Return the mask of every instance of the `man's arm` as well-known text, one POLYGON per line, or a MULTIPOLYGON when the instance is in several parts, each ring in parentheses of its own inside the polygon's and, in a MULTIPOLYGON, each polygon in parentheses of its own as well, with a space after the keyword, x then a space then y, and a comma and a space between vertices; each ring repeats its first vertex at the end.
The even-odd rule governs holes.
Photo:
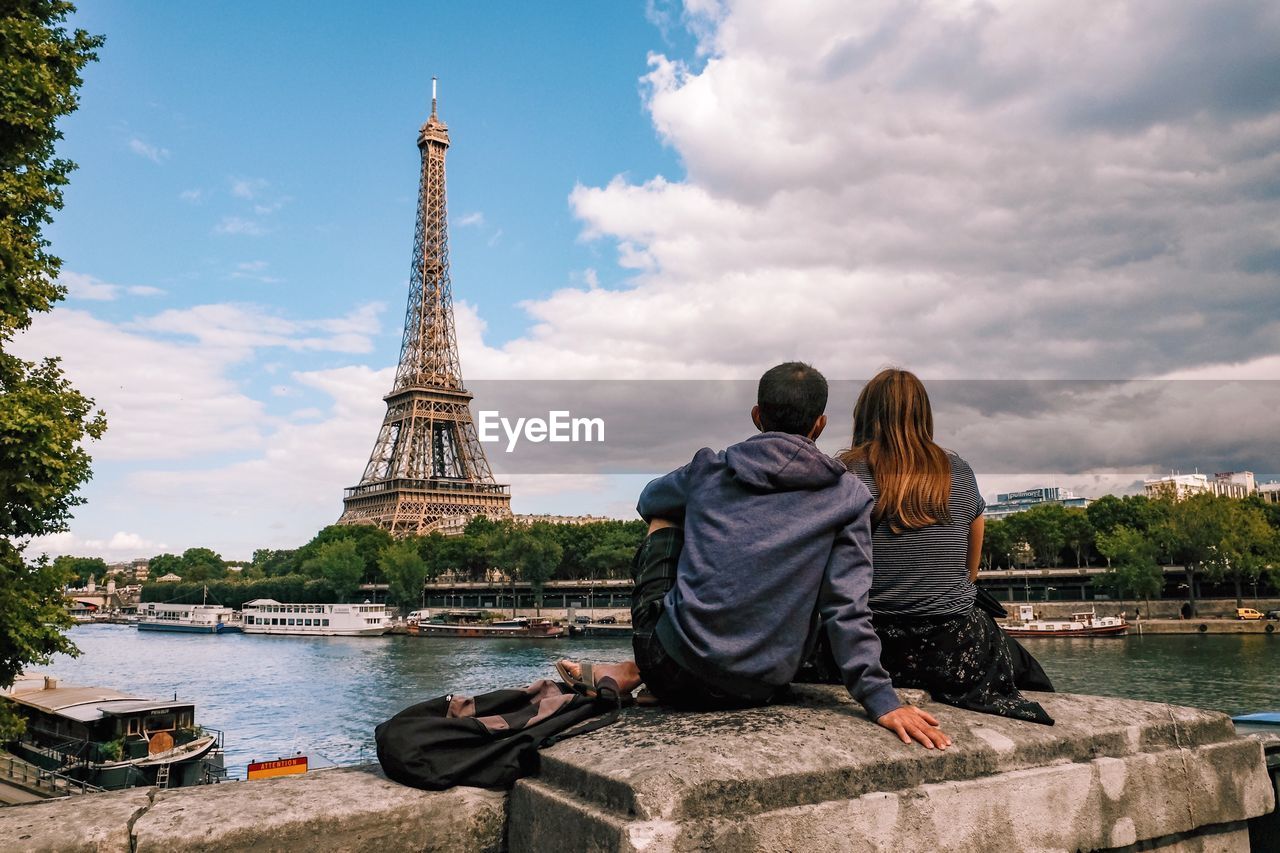
POLYGON ((659 517, 682 526, 684 518, 693 467, 698 461, 698 457, 711 451, 704 449, 688 464, 668 474, 653 480, 643 489, 638 501, 637 510, 641 517, 647 522, 659 517))
POLYGON ((892 682, 880 663, 881 645, 872 625, 868 598, 872 578, 870 506, 869 495, 866 505, 856 520, 838 533, 824 574, 819 603, 820 614, 845 684, 851 695, 865 707, 869 716, 880 725, 895 732, 905 744, 915 739, 928 748, 946 748, 952 741, 937 726, 938 720, 913 706, 903 706, 893 689, 892 682))

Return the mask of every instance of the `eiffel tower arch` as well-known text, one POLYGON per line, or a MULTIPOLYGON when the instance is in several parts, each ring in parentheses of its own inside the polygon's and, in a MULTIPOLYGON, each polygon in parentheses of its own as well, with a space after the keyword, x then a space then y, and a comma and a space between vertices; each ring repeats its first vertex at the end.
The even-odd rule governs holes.
POLYGON ((445 160, 450 141, 446 125, 439 118, 433 77, 432 110, 418 137, 421 168, 411 279, 400 357, 392 391, 384 397, 388 409, 359 485, 346 489, 339 524, 375 524, 398 536, 421 534, 440 528, 456 528, 460 518, 482 516, 498 519, 511 517, 509 486, 496 484, 470 412, 471 395, 463 385, 456 342, 449 270, 445 160))

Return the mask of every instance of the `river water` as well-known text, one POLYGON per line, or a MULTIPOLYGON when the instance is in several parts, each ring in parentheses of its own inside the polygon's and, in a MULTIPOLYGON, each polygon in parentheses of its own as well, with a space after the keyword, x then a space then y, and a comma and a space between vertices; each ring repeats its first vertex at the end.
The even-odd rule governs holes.
MULTIPOLYGON (((71 683, 107 687, 157 700, 174 696, 195 703, 198 723, 226 732, 227 768, 233 777, 243 777, 247 762, 303 753, 343 764, 374 760, 373 727, 410 703, 453 692, 475 693, 555 677, 553 662, 563 656, 604 661, 629 658, 630 642, 624 639, 583 639, 548 641, 474 640, 396 636, 369 638, 210 635, 140 632, 130 625, 78 625, 70 635, 83 654, 78 658, 59 657, 41 670, 71 683)), ((1025 641, 1060 690, 1174 703, 1235 713, 1280 709, 1280 638, 1263 635, 1160 635, 1122 638, 1033 638, 1025 641)))

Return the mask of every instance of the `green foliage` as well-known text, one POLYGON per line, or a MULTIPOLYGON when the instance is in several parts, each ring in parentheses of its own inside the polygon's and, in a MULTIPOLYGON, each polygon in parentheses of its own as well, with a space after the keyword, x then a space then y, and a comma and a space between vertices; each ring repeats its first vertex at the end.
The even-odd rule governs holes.
POLYGON ((406 540, 394 543, 384 548, 379 558, 379 564, 383 575, 388 581, 388 601, 400 607, 405 611, 412 610, 420 605, 425 581, 428 573, 427 563, 420 554, 418 543, 406 540))
POLYGON ((539 606, 545 584, 553 575, 563 556, 563 548, 557 541, 553 526, 545 523, 537 523, 527 526, 504 521, 496 528, 487 533, 489 555, 493 565, 509 574, 530 584, 539 606))
POLYGON ((1163 586, 1163 573, 1155 561, 1156 546, 1141 532, 1122 523, 1107 532, 1098 534, 1097 543, 1098 551, 1110 559, 1110 568, 1097 580, 1103 587, 1113 590, 1122 598, 1127 594, 1135 598, 1148 598, 1159 593, 1163 586))
POLYGON ((327 580, 342 601, 354 597, 366 571, 364 559, 360 552, 360 542, 354 538, 338 538, 324 543, 315 550, 314 556, 302 564, 303 572, 309 577, 327 580))
MULTIPOLYGON (((59 0, 29 0, 7 4, 0 22, 0 639, 0 686, 7 686, 27 664, 45 662, 52 653, 74 651, 61 631, 70 623, 60 595, 66 572, 47 564, 27 565, 17 542, 64 529, 72 508, 83 502, 76 492, 90 476, 90 458, 83 445, 87 439, 101 437, 106 425, 102 414, 66 380, 55 357, 29 363, 5 351, 15 332, 30 327, 33 312, 48 311, 66 292, 56 281, 61 261, 50 253, 42 229, 62 206, 62 189, 74 164, 55 157, 54 145, 61 137, 56 120, 76 110, 81 69, 93 59, 102 39, 79 30, 68 32, 63 23, 75 7, 59 0)), ((18 730, 22 724, 6 704, 0 706, 0 735, 18 730)))
POLYGON ((182 570, 183 566, 181 557, 173 554, 166 553, 152 557, 148 561, 148 579, 153 582, 167 574, 173 573, 182 578, 182 570))
POLYGON ((299 573, 261 579, 232 579, 212 581, 207 583, 147 583, 142 587, 141 602, 174 602, 201 603, 207 585, 209 601, 239 610, 245 602, 257 599, 272 599, 285 603, 338 603, 340 599, 332 585, 325 579, 309 578, 299 573))
POLYGON ((1012 561, 1011 556, 1015 549, 1016 545, 1007 521, 995 519, 985 521, 983 541, 983 563, 987 569, 994 569, 998 567, 1012 568, 1012 561))
POLYGON ((295 573, 298 569, 297 550, 282 550, 258 549, 253 552, 251 564, 251 568, 265 577, 271 577, 295 573))
POLYGON ((226 564, 220 555, 210 549, 201 547, 194 547, 186 550, 180 559, 180 569, 176 572, 185 581, 192 582, 212 580, 224 578, 227 574, 226 564))
POLYGON ((83 586, 92 574, 98 582, 104 580, 108 570, 107 564, 102 558, 92 557, 77 557, 64 555, 54 559, 53 563, 55 567, 63 571, 66 575, 70 584, 74 586, 83 586))
MULTIPOLYGON (((9 686, 26 666, 46 664, 56 653, 79 655, 78 651, 63 631, 72 624, 62 590, 69 578, 65 570, 42 559, 33 565, 26 564, 19 551, 4 539, 0 539, 0 685, 9 686)), ((10 710, 8 702, 0 704, 0 743, 13 739, 22 731, 22 720, 10 710)))
POLYGON ((1066 545, 1067 509, 1060 505, 1047 503, 1033 506, 1029 509, 1010 516, 1004 520, 1013 542, 1025 542, 1032 550, 1039 565, 1057 565, 1062 548, 1066 545))
POLYGON ((324 528, 309 542, 297 550, 293 557, 293 564, 305 573, 313 574, 305 567, 314 560, 325 546, 340 541, 354 543, 356 551, 361 560, 361 576, 357 582, 379 583, 384 582, 378 562, 379 554, 393 541, 390 532, 369 524, 331 525, 324 528))

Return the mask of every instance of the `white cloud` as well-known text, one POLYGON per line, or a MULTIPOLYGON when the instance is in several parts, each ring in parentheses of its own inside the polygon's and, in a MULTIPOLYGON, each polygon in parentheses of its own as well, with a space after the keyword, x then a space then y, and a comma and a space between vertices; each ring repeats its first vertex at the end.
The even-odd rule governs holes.
POLYGON ((232 235, 260 236, 268 232, 261 222, 238 216, 230 215, 222 218, 213 230, 218 234, 232 235))
POLYGON ((136 533, 119 531, 107 538, 83 538, 68 531, 33 538, 26 547, 25 554, 29 559, 45 555, 52 557, 66 555, 100 557, 109 562, 151 557, 168 549, 163 542, 154 542, 136 533))
POLYGON ((267 188, 269 184, 265 179, 233 177, 230 181, 230 194, 237 198, 248 200, 256 199, 261 192, 267 188))
POLYGON ((269 264, 264 259, 237 263, 231 274, 232 278, 253 280, 268 284, 275 284, 284 280, 268 273, 269 264))
POLYGON ((107 283, 90 275, 68 271, 59 274, 59 282, 67 287, 69 299, 92 301, 114 301, 124 294, 143 297, 163 295, 164 291, 158 288, 142 285, 120 285, 107 283))
POLYGON ((479 227, 485 225, 485 218, 483 212, 477 211, 464 214, 457 220, 456 225, 460 227, 479 227))
POLYGON ((128 142, 128 147, 132 152, 153 162, 158 164, 170 158, 170 153, 168 149, 150 144, 137 137, 131 137, 128 142))
POLYGON ((198 188, 183 190, 179 195, 180 200, 193 204, 198 204, 202 203, 206 195, 205 190, 198 188))
POLYGON ((1187 2, 1154 17, 1138 2, 858 3, 830 0, 783 7, 763 0, 686 6, 686 22, 699 38, 700 66, 655 54, 643 83, 655 129, 684 165, 687 175, 575 187, 569 199, 586 239, 616 246, 619 266, 633 275, 627 289, 568 288, 524 305, 533 322, 528 334, 487 350, 472 326, 465 360, 497 375, 628 376, 747 376, 782 358, 806 357, 833 376, 866 376, 885 363, 898 363, 930 377, 1102 377, 1163 375, 1209 363, 1244 363, 1280 353, 1280 255, 1275 252, 1280 175, 1280 90, 1239 83, 1269 78, 1280 57, 1280 16, 1258 4, 1187 2))

